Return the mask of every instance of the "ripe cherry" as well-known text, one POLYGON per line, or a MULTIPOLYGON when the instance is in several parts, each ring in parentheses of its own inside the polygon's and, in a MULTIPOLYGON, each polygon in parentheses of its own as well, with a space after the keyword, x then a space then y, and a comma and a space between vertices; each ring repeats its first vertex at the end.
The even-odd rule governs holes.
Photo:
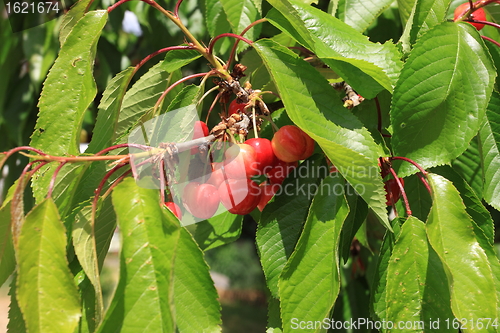
POLYGON ((253 147, 247 144, 237 144, 232 146, 225 152, 224 171, 226 174, 227 178, 234 179, 249 178, 256 175, 260 172, 257 167, 257 156, 255 151, 253 147))
POLYGON ((176 216, 179 220, 182 219, 182 213, 180 208, 176 203, 172 202, 165 202, 165 206, 176 216))
POLYGON ((257 207, 261 212, 264 208, 276 193, 279 190, 280 186, 279 184, 268 184, 264 182, 259 186, 261 190, 261 193, 259 202, 257 206, 257 207))
POLYGON ((182 197, 183 204, 188 211, 194 216, 201 219, 208 219, 214 215, 218 208, 220 201, 217 188, 210 184, 202 184, 195 182, 190 182, 184 189, 182 197))
POLYGON ((273 151, 271 141, 267 139, 263 138, 253 138, 245 141, 245 143, 253 147, 256 153, 256 160, 257 164, 256 166, 260 174, 264 174, 270 171, 277 162, 277 159, 273 151))
POLYGON ((256 208, 260 200, 260 189, 258 185, 255 181, 248 179, 229 179, 221 184, 218 189, 219 196, 222 203, 230 213, 242 215, 248 214, 256 208))
POLYGON ((271 143, 274 152, 277 158, 285 162, 292 162, 305 159, 311 156, 314 150, 314 141, 304 132, 296 126, 291 125, 287 125, 282 127, 275 133, 271 143))
POLYGON ((229 116, 236 113, 243 112, 246 104, 244 103, 238 103, 236 98, 230 103, 229 108, 229 116))
MULTIPOLYGON (((469 2, 467 2, 460 5, 455 9, 454 14, 454 20, 456 21, 460 18, 470 9, 470 5, 469 2)), ((478 8, 480 9, 475 10, 469 17, 475 20, 486 21, 486 14, 483 8, 478 8)), ((471 24, 479 31, 480 30, 484 27, 484 24, 468 22, 471 24)))
MULTIPOLYGON (((193 138, 193 140, 208 136, 209 135, 209 131, 208 127, 205 122, 200 121, 196 121, 194 125, 193 138)), ((191 155, 197 154, 198 153, 198 149, 198 147, 191 148, 191 155)))
POLYGON ((288 163, 280 160, 278 160, 278 161, 274 168, 268 173, 268 177, 271 183, 274 184, 281 184, 287 176, 288 176, 290 172, 298 166, 298 162, 296 161, 288 163))
POLYGON ((219 162, 215 162, 217 163, 213 163, 213 170, 209 178, 206 183, 213 185, 214 185, 217 189, 220 185, 227 177, 224 172, 221 168, 223 163, 219 162))
MULTIPOLYGON (((401 194, 401 191, 395 179, 390 179, 385 183, 384 188, 386 192, 386 204, 387 206, 391 206, 395 204, 398 201, 401 194)), ((404 181, 401 177, 399 179, 402 185, 404 185, 404 181)))

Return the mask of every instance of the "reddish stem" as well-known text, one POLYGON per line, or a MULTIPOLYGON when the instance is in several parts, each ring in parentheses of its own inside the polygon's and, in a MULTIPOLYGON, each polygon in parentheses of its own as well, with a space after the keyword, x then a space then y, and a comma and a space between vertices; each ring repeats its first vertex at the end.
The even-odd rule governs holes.
MULTIPOLYGON (((111 6, 107 8, 108 13, 110 13, 119 6, 131 0, 121 0, 111 6)), ((152 0, 139 0, 146 3, 150 5, 153 5, 154 1, 152 0)))
POLYGON ((112 183, 108 189, 103 195, 102 197, 104 198, 108 196, 114 188, 115 187, 127 176, 133 171, 130 169, 126 171, 112 183))
POLYGON ((161 159, 160 164, 160 196, 161 204, 164 204, 165 202, 165 187, 166 189, 165 183, 166 183, 164 171, 164 167, 165 163, 164 164, 164 159, 161 159))
POLYGON ((427 176, 427 171, 426 171, 417 163, 412 160, 405 157, 393 156, 389 158, 391 159, 389 160, 402 160, 412 164, 413 165, 425 176, 427 176))
POLYGON ((94 233, 94 224, 96 215, 97 207, 98 200, 103 187, 112 174, 121 168, 126 165, 128 165, 128 163, 121 163, 123 164, 118 164, 105 174, 94 193, 94 197, 92 205, 91 226, 92 224, 92 233, 94 233))
POLYGON ((57 176, 62 167, 67 163, 65 162, 61 162, 56 169, 53 174, 49 185, 48 192, 46 198, 50 198, 52 195, 53 190, 57 176))
POLYGON ((166 89, 160 97, 156 103, 153 110, 157 110, 159 106, 167 94, 176 86, 181 83, 197 77, 201 77, 210 75, 213 73, 211 72, 206 72, 208 73, 203 73, 193 74, 185 77, 177 81, 166 89))
POLYGON ((183 1, 184 0, 178 0, 175 7, 174 12, 174 16, 177 18, 179 18, 179 14, 178 16, 180 6, 183 1))
POLYGON ((128 143, 126 144, 120 144, 112 146, 111 146, 100 151, 93 156, 99 156, 104 154, 108 152, 116 149, 125 148, 129 148, 131 147, 141 149, 146 151, 150 149, 150 147, 149 146, 137 144, 128 143))
POLYGON ((411 216, 412 214, 406 193, 402 184, 399 178, 393 168, 391 167, 389 170, 394 178, 399 188, 405 204, 407 216, 411 216))
POLYGON ((500 43, 488 37, 482 35, 481 37, 485 40, 486 40, 493 43, 497 46, 500 47, 500 43))
MULTIPOLYGON (((239 39, 238 38, 235 42, 235 43, 232 48, 229 58, 226 64, 225 68, 228 69, 232 61, 234 60, 237 49, 238 43, 239 43, 239 39)), ((247 32, 253 27, 256 25, 267 21, 267 19, 266 18, 262 18, 252 23, 248 26, 241 32, 240 36, 244 36, 246 32, 247 32)))
POLYGON ((213 49, 215 42, 224 37, 233 37, 239 40, 241 40, 245 42, 250 45, 254 44, 252 43, 254 42, 250 40, 240 35, 239 35, 232 33, 223 33, 213 38, 210 42, 208 48, 208 53, 211 54, 213 53, 213 49))
POLYGON ((206 118, 205 123, 208 124, 209 117, 213 109, 214 108, 216 103, 222 95, 223 93, 223 91, 220 91, 214 99, 208 111, 206 118))
POLYGON ((191 46, 187 45, 188 46, 182 45, 178 46, 173 46, 161 49, 154 52, 147 56, 143 59, 136 65, 134 70, 134 74, 147 62, 154 57, 160 54, 165 53, 172 50, 192 49, 195 49, 191 46))
POLYGON ((432 192, 429 184, 427 180, 423 175, 423 174, 419 172, 418 174, 417 174, 421 181, 424 185, 428 191, 431 196, 432 194, 432 192))

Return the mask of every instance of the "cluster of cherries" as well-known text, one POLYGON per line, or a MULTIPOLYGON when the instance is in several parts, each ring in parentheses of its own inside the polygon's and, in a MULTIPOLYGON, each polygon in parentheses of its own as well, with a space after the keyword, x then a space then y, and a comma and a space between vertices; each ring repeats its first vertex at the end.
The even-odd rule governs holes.
MULTIPOLYGON (((212 171, 209 178, 203 183, 195 181, 189 182, 185 187, 182 194, 182 203, 185 209, 195 217, 201 219, 207 219, 213 216, 218 209, 220 202, 230 213, 242 215, 248 214, 256 208, 262 210, 278 190, 280 185, 293 169, 298 166, 298 161, 306 159, 312 155, 314 150, 314 141, 298 127, 291 125, 287 125, 282 127, 276 132, 271 140, 263 138, 251 138, 240 144, 231 145, 224 153, 224 161, 211 163, 212 171), (259 184, 253 178, 263 175, 267 175, 267 180, 259 184)), ((209 135, 209 130, 205 123, 198 121, 195 125, 193 139, 199 138, 209 135)), ((164 204, 180 219, 182 215, 180 207, 172 201, 164 204)), ((192 154, 197 153, 199 148, 193 148, 192 154)))

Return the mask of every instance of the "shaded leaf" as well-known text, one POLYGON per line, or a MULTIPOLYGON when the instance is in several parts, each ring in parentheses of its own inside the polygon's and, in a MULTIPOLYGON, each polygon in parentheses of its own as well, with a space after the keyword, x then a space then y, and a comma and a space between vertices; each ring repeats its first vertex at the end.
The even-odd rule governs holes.
POLYGON ((494 92, 487 109, 485 120, 482 125, 479 134, 481 148, 484 183, 483 196, 486 201, 498 210, 500 210, 500 116, 498 113, 500 106, 500 95, 496 92, 494 92))
POLYGON ((194 235, 194 237, 200 248, 205 251, 215 248, 222 245, 227 244, 236 240, 240 237, 242 229, 242 224, 243 216, 233 214, 226 212, 196 224, 196 229, 194 235))
MULTIPOLYGON (((279 280, 279 291, 281 302, 281 316, 284 323, 290 323, 295 317, 307 321, 321 321, 328 316, 334 304, 340 290, 339 253, 338 249, 341 229, 349 211, 344 193, 339 194, 332 190, 338 187, 344 188, 344 181, 336 177, 326 177, 321 184, 319 189, 312 202, 306 223, 294 251, 285 266, 279 280)), ((284 332, 294 331, 291 325, 283 325, 284 332)), ((315 332, 315 329, 304 329, 303 332, 315 332)))
POLYGON ((92 2, 91 0, 80 0, 73 5, 70 9, 63 17, 61 21, 61 24, 59 36, 60 44, 63 45, 67 38, 71 30, 76 24, 84 15, 88 8, 92 2))
MULTIPOLYGON (((470 24, 445 22, 424 35, 414 47, 404 67, 394 92, 391 116, 394 132, 392 140, 395 155, 408 157, 426 168, 448 163, 466 150, 470 141, 477 133, 485 112, 486 106, 492 91, 495 73, 489 54, 484 51, 484 45, 476 31, 470 24)), ((415 168, 405 162, 398 171, 399 176, 405 176, 414 172, 415 168)))
MULTIPOLYGON (((260 6, 261 0, 221 0, 222 7, 231 26, 233 33, 240 34, 247 26, 261 18, 261 10, 260 6)), ((255 40, 259 37, 262 26, 259 24, 249 30, 245 35, 245 37, 251 40, 255 40)), ((242 46, 244 43, 240 43, 242 46)))
POLYGON ((8 203, 0 209, 0 288, 14 271, 16 264, 14 252, 13 241, 11 231, 11 227, 10 223, 11 219, 10 212, 10 203, 8 203))
POLYGON ((194 50, 184 49, 186 50, 172 50, 167 53, 161 65, 162 69, 170 73, 175 71, 197 59, 201 57, 201 55, 198 51, 194 50))
POLYGON ((27 328, 30 333, 37 332, 63 332, 73 333, 78 323, 81 313, 79 295, 66 259, 66 231, 60 220, 56 205, 50 198, 43 201, 38 205, 27 215, 21 231, 16 249, 18 265, 17 288, 17 298, 25 320, 27 328))

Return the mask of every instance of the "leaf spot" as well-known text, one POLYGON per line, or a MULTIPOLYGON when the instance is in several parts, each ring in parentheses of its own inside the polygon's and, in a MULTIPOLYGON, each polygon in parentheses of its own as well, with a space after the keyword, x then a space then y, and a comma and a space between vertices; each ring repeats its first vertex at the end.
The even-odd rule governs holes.
POLYGON ((76 62, 83 60, 81 59, 83 58, 79 57, 75 59, 74 59, 72 63, 72 66, 75 67, 76 67, 76 62))
POLYGON ((125 261, 126 265, 127 264, 131 263, 133 259, 131 258, 127 258, 125 261))

